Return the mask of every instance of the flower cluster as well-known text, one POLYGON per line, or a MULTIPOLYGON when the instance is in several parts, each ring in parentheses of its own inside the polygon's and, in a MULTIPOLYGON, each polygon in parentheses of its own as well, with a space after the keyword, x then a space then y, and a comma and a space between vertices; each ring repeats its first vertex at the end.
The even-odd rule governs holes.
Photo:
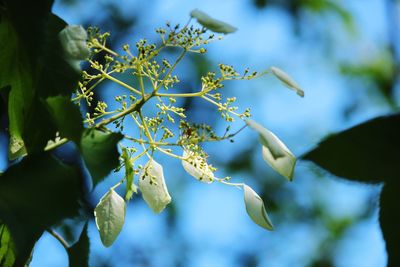
MULTIPOLYGON (((156 155, 163 154, 181 161, 184 170, 197 180, 207 183, 218 182, 243 189, 246 209, 251 219, 264 228, 272 230, 272 225, 266 213, 263 202, 253 189, 242 183, 229 183, 230 177, 218 178, 215 174, 217 169, 208 163, 208 155, 203 151, 202 143, 231 139, 248 125, 259 133, 262 143, 264 159, 279 173, 292 179, 295 157, 279 139, 268 130, 248 119, 251 115, 249 107, 240 112, 235 97, 224 98, 223 94, 225 81, 234 80, 249 80, 271 72, 289 87, 301 95, 300 88, 287 74, 275 67, 259 74, 245 69, 242 74, 233 67, 225 64, 218 64, 218 71, 208 71, 201 79, 201 88, 189 91, 181 87, 179 75, 175 73, 177 66, 188 53, 206 54, 205 44, 223 38, 209 31, 225 34, 236 31, 235 27, 212 18, 199 10, 194 10, 191 14, 192 18, 182 27, 168 23, 155 31, 161 39, 159 43, 150 43, 145 39, 138 40, 133 47, 127 44, 123 46, 121 51, 115 51, 107 46, 108 33, 101 33, 93 27, 88 30, 88 47, 92 50, 88 60, 90 71, 85 71, 74 99, 75 103, 95 107, 93 111, 86 114, 86 123, 104 131, 120 130, 126 141, 120 144, 122 152, 120 169, 125 168, 124 178, 110 189, 99 205, 105 205, 104 201, 115 196, 114 188, 123 185, 127 186, 125 198, 121 203, 128 202, 136 192, 141 191, 142 197, 154 212, 159 213, 172 201, 164 177, 164 169, 155 159, 156 155), (184 107, 180 106, 179 98, 198 98, 212 104, 229 126, 223 135, 216 134, 210 125, 191 123, 184 107), (96 97, 96 87, 107 81, 114 83, 118 88, 115 92, 115 103, 105 103, 96 97), (174 61, 162 56, 170 47, 172 52, 180 51, 174 61), (243 121, 244 126, 235 132, 230 132, 236 119, 243 121), (139 159, 148 157, 147 163, 143 166, 139 164, 139 159), (127 124, 135 125, 135 130, 125 131, 127 124), (196 26, 191 23, 195 18, 200 25, 196 26)), ((101 228, 102 220, 96 217, 101 235, 108 235, 101 228)), ((107 245, 113 242, 108 238, 101 238, 107 241, 107 245)), ((116 239, 115 232, 112 238, 116 239)))

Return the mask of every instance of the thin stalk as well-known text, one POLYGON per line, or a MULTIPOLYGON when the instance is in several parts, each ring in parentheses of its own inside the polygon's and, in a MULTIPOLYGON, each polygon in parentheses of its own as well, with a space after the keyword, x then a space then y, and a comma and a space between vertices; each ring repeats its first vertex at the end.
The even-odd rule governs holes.
POLYGON ((96 48, 98 48, 107 52, 114 56, 119 57, 119 54, 112 50, 108 48, 104 45, 100 44, 100 43, 97 39, 93 39, 92 42, 96 48))
POLYGON ((155 95, 157 96, 164 97, 195 97, 202 96, 207 92, 203 91, 199 91, 201 92, 189 93, 158 93, 158 91, 155 95))
POLYGON ((104 77, 122 86, 135 93, 139 95, 142 95, 140 91, 125 83, 115 78, 103 71, 101 71, 103 75, 103 77, 104 77))
POLYGON ((47 232, 50 234, 60 242, 63 247, 67 250, 69 249, 69 245, 63 237, 54 230, 49 228, 48 230, 47 228, 47 232))
POLYGON ((96 128, 100 128, 114 121, 131 113, 135 111, 139 111, 140 109, 146 101, 152 97, 153 96, 148 94, 143 98, 139 100, 132 105, 131 106, 120 113, 117 114, 109 118, 102 121, 95 125, 96 128))
POLYGON ((185 158, 169 152, 159 147, 155 147, 157 148, 155 149, 167 155, 180 160, 185 160, 185 158))
POLYGON ((152 139, 151 134, 145 121, 143 117, 141 112, 139 110, 138 112, 139 116, 142 122, 142 124, 144 128, 145 132, 145 134, 150 141, 151 145, 152 147, 154 143, 153 137, 152 139))
POLYGON ((225 107, 222 105, 209 98, 205 96, 201 96, 202 98, 211 103, 224 110, 225 110, 230 113, 240 118, 242 117, 242 116, 235 112, 230 110, 226 107, 225 107))
POLYGON ((186 47, 181 53, 175 62, 171 67, 160 83, 156 88, 154 91, 155 92, 157 92, 161 87, 164 83, 166 79, 170 76, 172 72, 175 68, 177 65, 181 60, 183 58, 187 51, 186 47))

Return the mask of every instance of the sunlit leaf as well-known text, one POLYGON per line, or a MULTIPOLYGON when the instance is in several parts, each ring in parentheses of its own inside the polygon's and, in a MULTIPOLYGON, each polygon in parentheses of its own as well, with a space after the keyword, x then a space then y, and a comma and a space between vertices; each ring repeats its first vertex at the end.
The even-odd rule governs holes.
POLYGON ((294 90, 299 96, 304 97, 304 92, 300 87, 287 73, 280 69, 276 67, 272 67, 270 68, 273 74, 286 86, 290 89, 294 90))
POLYGON ((10 232, 7 226, 3 224, 2 225, 0 221, 0 263, 2 267, 13 267, 16 258, 15 251, 15 246, 10 232))
POLYGON ((318 146, 303 156, 304 159, 312 161, 333 174, 342 177, 352 180, 367 182, 379 182, 398 179, 400 171, 400 155, 399 151, 400 145, 400 114, 393 114, 393 115, 378 117, 331 136, 320 142, 318 146))
POLYGON ((237 28, 227 23, 218 20, 211 17, 202 11, 198 10, 200 9, 196 9, 192 11, 191 10, 190 16, 197 19, 197 20, 201 25, 210 30, 214 32, 227 34, 230 33, 237 31, 237 28))
POLYGON ((171 197, 169 194, 165 181, 162 166, 153 159, 150 159, 143 168, 139 178, 139 188, 142 193, 143 198, 152 210, 156 213, 160 213, 171 201, 171 197))
POLYGON ((0 22, 0 40, 8 40, 0 43, 0 88, 7 86, 11 88, 8 98, 9 133, 13 140, 10 146, 10 159, 16 158, 27 153, 40 153, 46 145, 48 140, 55 136, 57 129, 53 124, 51 117, 42 101, 50 96, 61 95, 69 97, 77 84, 80 74, 73 70, 64 59, 62 50, 58 36, 59 31, 66 25, 61 19, 50 13, 52 1, 30 2, 16 0, 7 2, 7 6, 0 22))
POLYGON ((89 256, 90 244, 88 234, 87 232, 88 224, 87 222, 84 226, 80 236, 77 242, 68 248, 67 253, 68 251, 69 267, 89 267, 89 256))
POLYGON ((247 125, 248 125, 259 134, 260 141, 262 145, 262 155, 264 160, 276 171, 283 176, 287 178, 291 181, 293 177, 293 174, 296 161, 296 157, 292 153, 281 140, 270 131, 259 124, 252 120, 246 120, 247 125))
POLYGON ((32 79, 30 66, 27 54, 24 50, 19 47, 17 34, 11 22, 3 18, 0 24, 0 40, 8 40, 5 42, 1 42, 0 51, 0 88, 7 86, 10 86, 11 89, 8 95, 8 105, 9 127, 10 138, 9 153, 9 158, 12 160, 19 157, 25 153, 24 140, 23 142, 24 123, 27 116, 24 112, 31 104, 33 100, 32 79))
POLYGON ((108 247, 112 245, 118 236, 121 231, 124 224, 126 208, 125 200, 111 188, 101 199, 94 211, 95 219, 97 227, 99 231, 101 240, 104 246, 108 247))
POLYGON ((266 211, 264 203, 260 196, 251 188, 248 186, 244 184, 243 186, 244 194, 244 199, 247 213, 254 222, 260 226, 268 230, 273 230, 273 226, 271 221, 266 211))
POLYGON ((107 175, 114 169, 118 166, 119 162, 119 154, 117 148, 117 143, 123 138, 122 134, 118 133, 108 133, 95 129, 87 129, 83 132, 80 146, 81 150, 84 160, 93 180, 93 186, 95 186, 107 175))
POLYGON ((182 164, 185 171, 198 180, 205 183, 210 183, 214 181, 214 174, 211 169, 210 167, 204 158, 198 155, 194 155, 191 151, 184 150, 183 155, 183 157, 187 160, 182 160, 182 164))

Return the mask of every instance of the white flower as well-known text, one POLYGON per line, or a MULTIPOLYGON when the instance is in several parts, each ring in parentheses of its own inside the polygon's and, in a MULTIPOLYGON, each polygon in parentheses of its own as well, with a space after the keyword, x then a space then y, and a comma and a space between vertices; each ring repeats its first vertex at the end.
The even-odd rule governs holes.
POLYGON ((146 164, 143 169, 140 175, 139 180, 139 188, 142 193, 142 197, 152 210, 156 213, 160 213, 171 201, 171 197, 168 192, 164 178, 162 166, 153 159, 150 159, 146 164))
POLYGON ((204 158, 198 155, 195 155, 193 151, 184 150, 183 155, 184 159, 186 160, 182 160, 182 164, 185 171, 189 173, 189 174, 197 179, 202 182, 209 183, 213 182, 214 180, 214 174, 210 166, 209 166, 204 158))

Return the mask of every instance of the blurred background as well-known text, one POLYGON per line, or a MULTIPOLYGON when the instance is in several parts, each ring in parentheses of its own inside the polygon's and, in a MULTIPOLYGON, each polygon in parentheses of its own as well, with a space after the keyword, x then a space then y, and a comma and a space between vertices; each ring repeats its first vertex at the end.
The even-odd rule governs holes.
MULTIPOLYGON (((386 114, 398 109, 400 93, 398 82, 399 50, 399 5, 396 0, 256 0, 216 1, 154 0, 150 1, 58 0, 52 10, 70 24, 92 25, 111 32, 110 46, 118 51, 123 43, 133 44, 141 38, 157 41, 156 29, 167 22, 185 24, 192 9, 198 8, 216 18, 236 26, 240 30, 210 45, 205 56, 188 56, 175 72, 180 74, 181 86, 194 91, 200 87, 200 77, 208 70, 216 70, 218 62, 233 65, 241 72, 248 66, 253 70, 264 70, 271 66, 277 66, 289 73, 306 91, 303 99, 284 87, 272 75, 249 81, 227 82, 224 90, 225 96, 236 96, 240 108, 251 107, 254 119, 277 134, 298 157, 314 146, 325 136, 379 115, 386 114)), ((263 198, 276 230, 268 232, 254 224, 246 215, 242 191, 216 183, 211 185, 200 183, 184 172, 181 163, 159 155, 155 158, 163 164, 169 190, 173 200, 167 209, 159 215, 153 214, 140 197, 135 197, 128 207, 126 223, 119 237, 111 248, 103 248, 94 221, 89 226, 91 245, 90 266, 99 267, 149 266, 226 267, 242 266, 247 267, 382 267, 386 265, 387 257, 377 215, 380 186, 351 183, 332 176, 307 162, 298 161, 294 181, 290 183, 275 173, 263 162, 257 137, 251 130, 245 130, 231 141, 204 145, 211 163, 219 168, 218 176, 231 175, 234 181, 243 181, 252 186, 263 198)), ((67 255, 60 244, 46 233, 39 241, 34 252, 32 267, 57 267, 68 266, 67 255)), ((223 133, 227 125, 206 101, 184 102, 192 122, 207 122, 213 125, 218 133, 223 133)), ((122 177, 123 173, 114 173, 96 189, 96 197, 100 198, 108 188, 122 177)), ((77 222, 71 220, 69 228, 61 229, 69 240, 73 240, 81 228, 77 222)), ((107 99, 114 85, 105 85, 99 98, 107 99)), ((243 125, 239 122, 234 125, 238 129, 243 125)))

